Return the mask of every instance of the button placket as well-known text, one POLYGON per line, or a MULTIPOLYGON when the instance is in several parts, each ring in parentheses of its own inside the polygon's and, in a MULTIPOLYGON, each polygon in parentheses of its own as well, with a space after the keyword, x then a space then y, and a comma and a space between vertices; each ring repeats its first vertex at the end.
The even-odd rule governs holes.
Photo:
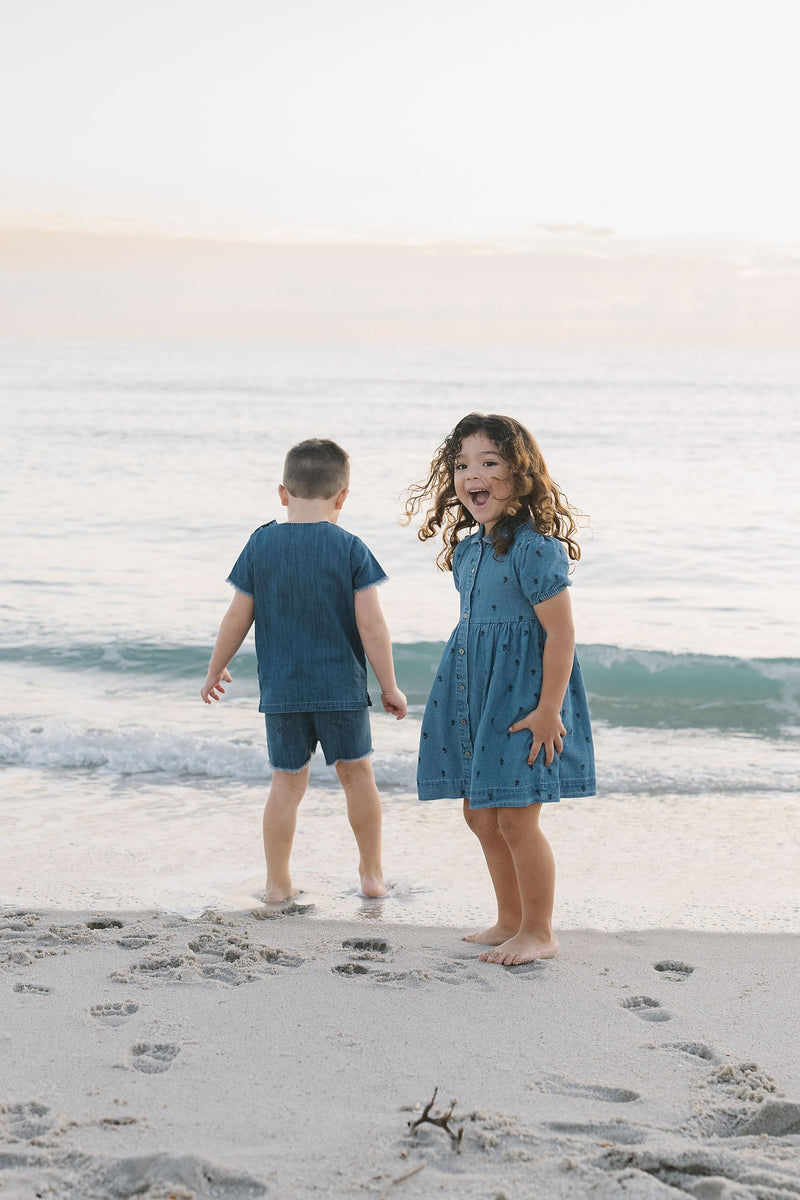
POLYGON ((472 604, 472 593, 483 548, 481 544, 471 551, 469 560, 465 565, 464 577, 466 584, 461 599, 461 607, 456 648, 456 707, 459 739, 464 760, 468 762, 472 757, 472 747, 469 723, 469 683, 467 661, 467 650, 470 628, 470 620, 472 604))

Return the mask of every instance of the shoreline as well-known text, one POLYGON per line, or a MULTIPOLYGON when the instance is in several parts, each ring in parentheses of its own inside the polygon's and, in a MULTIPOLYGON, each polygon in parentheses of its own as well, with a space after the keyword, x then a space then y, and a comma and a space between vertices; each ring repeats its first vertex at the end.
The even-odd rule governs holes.
POLYGON ((769 1187, 800 1196, 800 1059, 793 1019, 800 941, 795 935, 657 930, 617 932, 561 931, 558 958, 512 969, 479 962, 481 948, 460 942, 462 930, 368 919, 331 920, 253 910, 235 913, 210 910, 192 920, 161 912, 36 912, 20 909, 0 915, 4 1086, 0 1101, 0 1189, 14 1200, 36 1194, 159 1198, 274 1196, 423 1197, 457 1186, 459 1196, 668 1196, 758 1197, 769 1187), (421 1124, 413 1137, 408 1125, 422 1116, 437 1087, 434 1116, 455 1107, 448 1126, 464 1130, 458 1147, 441 1125, 421 1124))
MULTIPOLYGON (((0 889, 0 910, 21 908, 63 915, 83 910, 117 912, 159 909, 194 918, 210 907, 234 916, 257 905, 265 883, 260 828, 264 791, 227 782, 198 788, 194 779, 167 785, 161 778, 120 788, 80 772, 59 780, 57 804, 34 772, 19 768, 7 772, 5 868, 0 889), (42 828, 49 829, 46 863, 42 857, 42 828)), ((800 808, 793 793, 718 794, 698 796, 605 794, 592 800, 562 801, 542 821, 558 865, 554 919, 557 936, 582 928, 608 932, 678 928, 711 932, 800 933, 800 900, 795 881, 800 841, 800 808)), ((384 872, 393 889, 384 901, 367 901, 358 895, 357 855, 341 794, 317 784, 304 799, 293 850, 293 880, 316 905, 312 920, 383 921, 414 926, 487 928, 496 909, 492 888, 477 839, 466 829, 459 803, 421 805, 409 793, 387 793, 383 804, 384 872)))

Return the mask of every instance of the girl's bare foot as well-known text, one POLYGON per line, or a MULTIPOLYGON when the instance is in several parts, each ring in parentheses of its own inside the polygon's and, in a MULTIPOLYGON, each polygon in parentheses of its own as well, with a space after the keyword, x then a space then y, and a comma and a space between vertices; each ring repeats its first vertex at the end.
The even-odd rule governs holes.
POLYGON ((384 897, 389 893, 381 875, 373 875, 365 874, 360 876, 361 884, 361 893, 368 898, 380 898, 384 897))
POLYGON ((547 937, 527 932, 521 931, 495 948, 480 955, 481 960, 508 966, 514 966, 540 959, 554 958, 558 951, 558 943, 554 935, 547 937))
POLYGON ((489 929, 470 935, 463 936, 462 940, 466 942, 498 946, 511 938, 518 928, 518 926, 511 927, 502 925, 498 922, 489 929))

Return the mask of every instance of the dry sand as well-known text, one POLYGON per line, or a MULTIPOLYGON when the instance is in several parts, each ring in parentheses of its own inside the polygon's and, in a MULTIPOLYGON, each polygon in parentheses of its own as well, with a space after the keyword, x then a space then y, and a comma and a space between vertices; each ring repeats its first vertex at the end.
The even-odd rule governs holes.
POLYGON ((400 1200, 428 1197, 678 1197, 773 1200, 800 1195, 800 1060, 797 1037, 798 938, 664 931, 563 934, 560 958, 514 970, 484 964, 456 930, 394 925, 365 918, 336 922, 255 912, 206 914, 191 920, 162 913, 90 914, 7 913, 0 918, 2 1081, 0 1112, 0 1198, 106 1198, 383 1197, 400 1200), (447 1128, 427 1122, 411 1131, 438 1087, 433 1116, 454 1109, 447 1128))

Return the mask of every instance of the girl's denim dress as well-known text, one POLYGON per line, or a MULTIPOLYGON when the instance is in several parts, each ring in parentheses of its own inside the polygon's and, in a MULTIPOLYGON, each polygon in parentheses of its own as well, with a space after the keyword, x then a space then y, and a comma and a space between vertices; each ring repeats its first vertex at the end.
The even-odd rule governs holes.
POLYGON ((419 799, 468 798, 470 808, 517 807, 595 793, 594 751, 586 695, 577 656, 560 713, 567 731, 562 752, 546 767, 543 748, 531 767, 526 763, 532 740, 528 730, 512 734, 508 727, 537 707, 542 682, 542 654, 546 636, 532 608, 569 587, 567 555, 560 540, 541 535, 529 524, 519 527, 507 555, 496 559, 492 540, 481 530, 460 542, 453 560, 453 575, 460 594, 460 620, 446 647, 424 712, 417 775, 419 799))

